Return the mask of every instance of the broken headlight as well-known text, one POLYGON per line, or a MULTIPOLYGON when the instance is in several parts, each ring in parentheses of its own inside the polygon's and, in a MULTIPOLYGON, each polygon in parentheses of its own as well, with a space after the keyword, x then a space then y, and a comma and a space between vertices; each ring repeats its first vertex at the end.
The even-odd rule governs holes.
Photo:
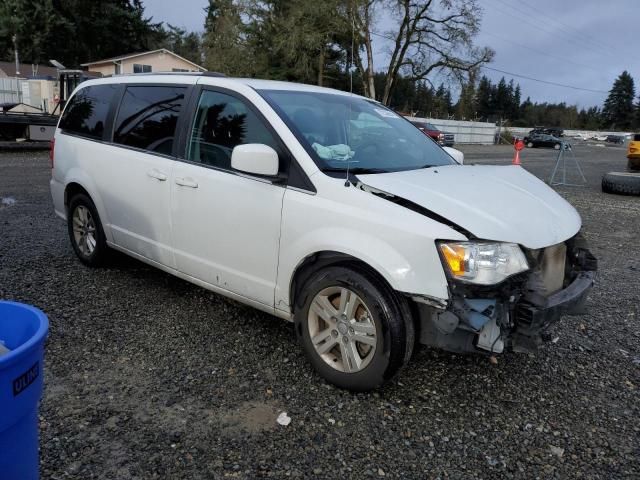
POLYGON ((445 268, 450 272, 452 278, 470 283, 484 285, 491 285, 496 284, 515 274, 525 271, 529 268, 525 255, 517 244, 509 243, 469 242, 439 242, 438 245, 445 268))

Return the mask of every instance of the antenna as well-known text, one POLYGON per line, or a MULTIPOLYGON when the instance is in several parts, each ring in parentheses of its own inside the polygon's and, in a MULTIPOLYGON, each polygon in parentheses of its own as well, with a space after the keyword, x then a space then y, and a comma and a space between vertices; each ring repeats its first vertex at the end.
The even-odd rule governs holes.
MULTIPOLYGON (((347 142, 351 141, 350 140, 351 115, 352 113, 351 109, 351 105, 353 94, 353 69, 354 59, 355 37, 355 16, 352 3, 351 8, 352 31, 351 48, 351 58, 349 64, 350 87, 349 110, 347 122, 347 142)), ((350 162, 351 157, 350 154, 351 146, 347 143, 349 150, 347 154, 347 164, 345 182, 344 186, 349 188, 350 184, 349 180, 350 162)))

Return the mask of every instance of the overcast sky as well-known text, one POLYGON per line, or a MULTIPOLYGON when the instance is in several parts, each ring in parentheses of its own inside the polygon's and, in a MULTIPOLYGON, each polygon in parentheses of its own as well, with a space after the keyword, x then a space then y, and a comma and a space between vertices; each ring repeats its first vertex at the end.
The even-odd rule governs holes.
MULTIPOLYGON (((637 92, 640 93, 640 27, 640 0, 615 0, 606 2, 591 0, 478 0, 484 9, 481 32, 476 40, 478 45, 488 46, 496 51, 495 59, 488 67, 536 79, 596 91, 587 91, 551 85, 490 70, 482 72, 496 82, 504 75, 508 79, 512 78, 522 86, 523 99, 530 96, 533 101, 565 102, 582 106, 601 105, 617 76, 626 68, 636 80, 637 92)), ((202 31, 205 17, 204 7, 208 4, 208 0, 145 0, 146 13, 158 21, 163 21, 192 30, 202 31)), ((387 47, 376 37, 376 68, 382 67, 387 47)), ((386 23, 383 18, 381 28, 387 29, 386 23)))

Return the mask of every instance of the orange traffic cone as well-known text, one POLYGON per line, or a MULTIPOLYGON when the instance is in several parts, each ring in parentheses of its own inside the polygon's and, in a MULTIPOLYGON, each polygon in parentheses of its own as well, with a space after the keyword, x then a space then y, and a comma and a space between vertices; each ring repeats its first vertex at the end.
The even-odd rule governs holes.
POLYGON ((516 139, 514 142, 514 147, 515 153, 512 161, 512 165, 521 165, 520 156, 520 152, 524 147, 524 142, 520 139, 516 139))
POLYGON ((520 153, 519 150, 515 150, 515 153, 512 161, 512 165, 521 165, 520 157, 520 153))

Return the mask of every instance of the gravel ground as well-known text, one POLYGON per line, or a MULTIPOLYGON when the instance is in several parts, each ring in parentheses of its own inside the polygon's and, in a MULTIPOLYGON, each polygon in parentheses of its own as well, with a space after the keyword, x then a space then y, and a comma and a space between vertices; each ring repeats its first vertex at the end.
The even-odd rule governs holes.
MULTIPOLYGON (((112 268, 91 271, 75 260, 63 223, 54 216, 49 195, 47 153, 0 153, 0 197, 16 200, 0 202, 0 298, 27 302, 44 309, 52 322, 47 346, 46 388, 41 409, 41 470, 43 479, 176 479, 289 477, 300 478, 640 478, 640 354, 639 341, 640 199, 601 194, 599 185, 602 172, 625 169, 624 149, 577 145, 575 149, 589 181, 587 188, 563 187, 558 190, 580 211, 592 249, 601 262, 598 282, 590 297, 587 316, 566 318, 553 330, 558 342, 546 345, 535 355, 506 354, 493 366, 484 357, 455 355, 421 348, 398 380, 376 393, 352 394, 327 385, 313 372, 296 343, 291 325, 223 298, 127 258, 119 257, 112 268), (288 426, 277 425, 276 418, 283 410, 293 419, 288 426)), ((464 147, 468 163, 507 163, 511 157, 511 147, 464 147)), ((548 179, 556 151, 524 150, 524 167, 548 179)))

